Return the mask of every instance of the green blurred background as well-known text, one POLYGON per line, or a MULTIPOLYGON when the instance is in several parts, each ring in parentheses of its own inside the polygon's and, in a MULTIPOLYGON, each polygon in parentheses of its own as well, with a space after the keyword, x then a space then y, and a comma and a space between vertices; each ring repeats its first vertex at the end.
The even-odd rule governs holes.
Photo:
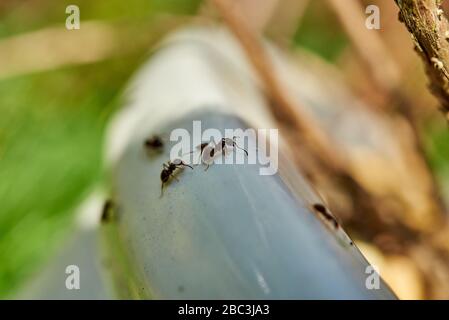
MULTIPOLYGON (((66 67, 61 69, 0 79, 0 280, 0 299, 12 295, 22 282, 27 280, 43 261, 52 254, 71 224, 74 209, 96 182, 102 179, 101 159, 105 126, 112 113, 118 106, 123 88, 130 76, 148 55, 148 47, 142 46, 125 55, 90 64, 66 67)), ((193 14, 200 1, 157 1, 135 0, 129 1, 113 0, 91 1, 51 1, 9 1, 0 5, 0 39, 14 35, 56 25, 64 26, 66 17, 65 9, 68 4, 78 4, 81 14, 81 25, 86 20, 118 21, 139 26, 148 22, 158 13, 193 14)))
MULTIPOLYGON (((63 27, 66 18, 65 7, 71 4, 79 5, 81 13, 81 29, 84 21, 93 20, 109 23, 119 23, 128 27, 120 36, 130 39, 139 39, 130 51, 92 63, 58 68, 54 70, 0 78, 0 298, 10 297, 20 288, 56 249, 71 225, 75 208, 96 184, 103 180, 102 162, 103 140, 107 123, 114 111, 119 107, 124 86, 140 64, 148 58, 151 44, 165 32, 164 28, 155 30, 152 23, 160 16, 168 16, 175 19, 195 14, 202 3, 198 0, 80 0, 74 1, 58 0, 4 1, 0 2, 0 41, 9 37, 53 26, 63 27)), ((292 40, 292 46, 299 45, 317 53, 332 62, 348 44, 345 33, 340 30, 332 14, 321 11, 319 4, 313 4, 308 9, 297 32, 292 40)), ((440 123, 436 126, 429 125, 426 140, 432 165, 441 178, 449 176, 447 161, 449 157, 449 136, 445 126, 440 123)))

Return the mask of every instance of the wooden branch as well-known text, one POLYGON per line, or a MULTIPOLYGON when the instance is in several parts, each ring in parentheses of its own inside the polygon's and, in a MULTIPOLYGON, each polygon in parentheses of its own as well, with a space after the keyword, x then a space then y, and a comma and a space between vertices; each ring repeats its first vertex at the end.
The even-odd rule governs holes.
POLYGON ((416 50, 423 60, 427 74, 430 80, 430 88, 433 93, 439 100, 441 104, 441 108, 449 121, 449 23, 440 6, 442 1, 440 0, 394 0, 400 9, 399 16, 399 20, 405 24, 412 37, 416 50))

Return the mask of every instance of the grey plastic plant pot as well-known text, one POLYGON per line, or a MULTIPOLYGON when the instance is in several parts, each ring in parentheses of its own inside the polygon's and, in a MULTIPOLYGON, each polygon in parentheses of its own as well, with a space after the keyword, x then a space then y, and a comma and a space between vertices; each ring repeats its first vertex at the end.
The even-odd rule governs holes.
MULTIPOLYGON (((121 255, 127 266, 127 282, 133 298, 174 299, 395 299, 394 295, 381 279, 379 289, 366 287, 370 275, 367 271, 368 263, 342 230, 335 230, 318 217, 310 208, 317 199, 299 173, 290 167, 279 174, 263 176, 259 174, 260 164, 213 164, 206 172, 203 166, 182 170, 177 177, 179 181, 172 180, 165 186, 164 195, 160 196, 161 182, 159 178, 163 163, 169 159, 169 151, 175 142, 166 141, 164 152, 150 155, 143 149, 143 142, 150 134, 166 134, 177 128, 183 128, 192 133, 192 120, 201 120, 202 129, 213 128, 221 130, 248 127, 235 116, 206 109, 184 116, 164 126, 140 131, 131 138, 122 155, 111 169, 113 200, 116 204, 115 217, 111 224, 115 226, 109 236, 116 236, 123 250, 110 249, 112 256, 121 255), (287 181, 300 179, 300 188, 293 188, 287 181)), ((245 147, 252 150, 256 141, 248 140, 245 147)))

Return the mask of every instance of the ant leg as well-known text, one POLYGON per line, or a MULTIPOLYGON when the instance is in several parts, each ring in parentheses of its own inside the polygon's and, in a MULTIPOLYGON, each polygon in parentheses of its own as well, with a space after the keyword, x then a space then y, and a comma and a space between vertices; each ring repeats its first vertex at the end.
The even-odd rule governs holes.
POLYGON ((207 171, 210 165, 208 163, 204 171, 207 171))
POLYGON ((240 147, 235 143, 234 142, 234 146, 241 150, 243 150, 248 157, 248 151, 240 147))
POLYGON ((184 162, 180 161, 182 162, 176 166, 176 168, 187 167, 191 168, 193 171, 193 167, 189 165, 184 162))
POLYGON ((189 154, 191 154, 195 152, 193 151, 189 151, 191 152, 187 152, 181 155, 182 156, 189 154))
POLYGON ((178 182, 179 182, 179 179, 173 174, 169 175, 178 182))
POLYGON ((188 167, 192 169, 193 171, 193 167, 187 164, 183 164, 183 165, 188 167))
POLYGON ((160 199, 163 195, 163 188, 164 184, 162 181, 161 186, 161 190, 160 199))

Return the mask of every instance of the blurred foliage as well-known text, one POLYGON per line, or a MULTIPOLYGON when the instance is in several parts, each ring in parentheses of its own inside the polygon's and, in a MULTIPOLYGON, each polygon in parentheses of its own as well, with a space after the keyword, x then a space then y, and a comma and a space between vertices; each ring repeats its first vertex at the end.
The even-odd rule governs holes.
POLYGON ((68 5, 75 4, 80 8, 80 17, 82 21, 91 20, 130 20, 135 21, 141 19, 148 19, 151 15, 163 13, 180 14, 191 14, 195 13, 202 0, 131 0, 127 1, 117 0, 99 0, 95 1, 87 0, 79 0, 75 1, 63 0, 54 1, 48 0, 30 0, 26 1, 16 0, 8 0, 0 3, 0 37, 8 36, 28 31, 36 30, 50 25, 59 24, 64 24, 66 16, 65 10, 68 5))
POLYGON ((427 157, 429 160, 431 167, 437 178, 439 184, 442 190, 443 195, 445 199, 449 199, 449 128, 447 122, 443 119, 442 119, 440 114, 437 114, 432 120, 427 122, 424 132, 424 139, 427 157))
POLYGON ((334 61, 349 43, 346 35, 340 27, 340 25, 335 15, 327 6, 323 6, 319 1, 310 1, 299 27, 294 37, 294 45, 299 45, 317 54, 330 61, 334 61))
MULTIPOLYGON (((105 126, 110 116, 119 104, 122 90, 131 75, 147 56, 147 47, 131 54, 93 64, 62 69, 0 80, 0 216, 0 298, 11 296, 18 287, 36 271, 38 266, 53 253, 70 227, 74 209, 88 192, 92 186, 102 178, 101 164, 105 126)), ((169 0, 136 0, 128 1, 114 0, 100 1, 80 0, 75 3, 80 6, 81 20, 129 20, 133 23, 151 18, 154 14, 163 12, 193 14, 201 1, 169 0)), ((0 38, 64 23, 66 17, 65 8, 74 1, 37 1, 10 1, 0 4, 0 38)))
POLYGON ((125 65, 121 59, 103 62, 95 65, 72 68, 16 78, 0 82, 0 111, 3 115, 0 119, 0 200, 1 204, 0 229, 0 297, 4 295, 35 267, 35 263, 51 251, 48 244, 56 245, 60 235, 67 231, 69 214, 93 184, 101 178, 102 141, 105 124, 110 114, 116 107, 121 89, 140 59, 136 57, 129 57, 125 65))

